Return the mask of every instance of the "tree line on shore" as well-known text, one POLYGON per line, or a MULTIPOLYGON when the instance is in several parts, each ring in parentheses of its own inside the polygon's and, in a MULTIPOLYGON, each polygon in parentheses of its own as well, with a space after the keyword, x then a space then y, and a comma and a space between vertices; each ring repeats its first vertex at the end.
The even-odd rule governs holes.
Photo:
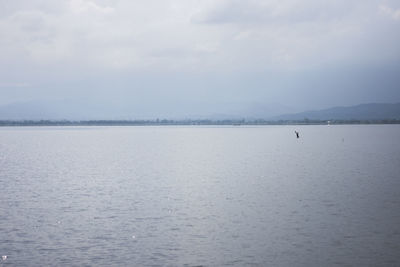
POLYGON ((226 119, 222 120, 200 119, 170 120, 171 119, 141 120, 73 120, 0 120, 0 126, 152 126, 175 125, 230 125, 234 126, 247 125, 319 125, 342 124, 400 124, 400 119, 363 120, 352 119, 350 120, 311 120, 306 118, 302 120, 283 120, 273 121, 261 119, 226 119))

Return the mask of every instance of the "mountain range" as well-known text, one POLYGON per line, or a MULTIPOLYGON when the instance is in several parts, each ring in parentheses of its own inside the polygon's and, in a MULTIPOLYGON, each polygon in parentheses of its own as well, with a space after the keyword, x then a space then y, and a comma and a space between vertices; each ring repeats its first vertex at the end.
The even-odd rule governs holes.
POLYGON ((274 121, 283 120, 376 120, 395 119, 400 120, 400 103, 391 104, 389 103, 373 103, 342 107, 334 107, 326 109, 305 111, 294 113, 295 109, 278 104, 271 103, 267 104, 259 103, 225 103, 221 105, 202 104, 192 105, 186 104, 176 107, 166 105, 162 107, 158 106, 152 110, 148 110, 148 107, 127 104, 121 105, 120 104, 98 103, 87 101, 74 101, 61 100, 57 101, 35 101, 20 103, 16 103, 0 106, 0 120, 96 120, 100 119, 111 120, 154 119, 158 118, 177 119, 210 119, 214 120, 225 119, 236 119, 240 118, 253 119, 261 119, 274 121))
POLYGON ((334 107, 326 109, 318 110, 314 110, 297 113, 279 115, 271 118, 273 120, 301 120, 305 119, 314 120, 374 120, 395 119, 400 120, 400 103, 393 104, 385 103, 370 103, 368 104, 362 104, 353 106, 341 107, 334 107))

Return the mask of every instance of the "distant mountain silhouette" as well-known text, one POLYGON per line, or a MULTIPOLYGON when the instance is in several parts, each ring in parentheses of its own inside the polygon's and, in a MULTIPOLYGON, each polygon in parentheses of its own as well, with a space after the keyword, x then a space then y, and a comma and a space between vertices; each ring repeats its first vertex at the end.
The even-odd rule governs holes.
POLYGON ((316 120, 370 120, 395 119, 400 119, 400 103, 393 104, 381 103, 371 103, 367 104, 362 104, 354 106, 342 107, 335 107, 327 109, 319 110, 307 111, 298 113, 290 114, 286 114, 273 117, 272 120, 301 120, 305 119, 316 120))
POLYGON ((214 120, 225 119, 255 119, 276 116, 280 114, 298 111, 298 110, 275 103, 234 102, 211 103, 193 102, 185 102, 181 103, 156 100, 153 105, 125 102, 99 101, 87 99, 63 99, 51 101, 37 101, 19 102, 6 105, 0 106, 0 120, 61 120, 65 119, 70 120, 91 120, 104 119, 108 120, 133 119, 154 119, 158 118, 177 119, 210 119, 214 120))
POLYGON ((59 101, 30 101, 28 102, 21 102, 0 106, 0 119, 5 120, 38 120, 47 119, 51 120, 74 119, 93 119, 100 118, 107 114, 103 113, 94 112, 95 108, 92 104, 87 104, 83 102, 59 101), (96 117, 97 113, 100 115, 96 117))
POLYGON ((367 120, 400 119, 400 103, 394 104, 363 104, 355 106, 345 107, 335 107, 327 109, 294 113, 289 113, 297 110, 280 104, 268 103, 223 103, 216 105, 205 104, 189 105, 191 103, 184 103, 180 106, 176 108, 172 107, 170 102, 161 107, 161 103, 154 107, 125 104, 90 101, 84 100, 35 101, 15 103, 7 105, 0 106, 0 120, 61 120, 65 119, 70 120, 92 120, 103 119, 107 120, 136 119, 154 119, 158 118, 177 119, 210 119, 214 120, 225 119, 244 119, 287 120, 302 120, 306 119, 315 120, 367 120))

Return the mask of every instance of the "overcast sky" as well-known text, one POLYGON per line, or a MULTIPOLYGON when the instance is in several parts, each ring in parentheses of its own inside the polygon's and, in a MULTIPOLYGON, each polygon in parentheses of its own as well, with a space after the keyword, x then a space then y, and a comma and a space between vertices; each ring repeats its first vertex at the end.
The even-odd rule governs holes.
POLYGON ((339 105, 349 105, 371 102, 400 102, 400 0, 248 0, 244 1, 224 0, 0 0, 0 104, 34 100, 87 99, 111 104, 130 103, 154 109, 161 105, 182 106, 203 103, 222 105, 229 103, 277 103, 302 109, 321 108, 339 105))

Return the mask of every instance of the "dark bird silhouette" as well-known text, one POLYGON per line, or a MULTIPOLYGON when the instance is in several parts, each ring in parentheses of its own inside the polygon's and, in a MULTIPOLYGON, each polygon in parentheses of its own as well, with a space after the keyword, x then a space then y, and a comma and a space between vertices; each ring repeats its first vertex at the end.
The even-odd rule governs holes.
POLYGON ((299 138, 299 132, 295 131, 296 137, 299 138))

